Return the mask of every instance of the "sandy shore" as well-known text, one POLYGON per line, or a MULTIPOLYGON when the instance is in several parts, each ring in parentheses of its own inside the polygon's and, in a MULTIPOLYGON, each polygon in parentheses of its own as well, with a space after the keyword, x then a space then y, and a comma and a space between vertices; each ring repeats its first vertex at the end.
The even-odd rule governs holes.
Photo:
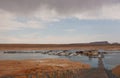
POLYGON ((120 78, 120 65, 119 65, 115 67, 112 71, 114 74, 120 78))
POLYGON ((9 75, 24 74, 34 73, 39 72, 47 71, 48 72, 58 70, 66 70, 81 69, 89 69, 90 67, 90 65, 81 63, 80 62, 76 62, 70 61, 66 59, 38 59, 36 60, 1 60, 0 63, 0 76, 9 75))

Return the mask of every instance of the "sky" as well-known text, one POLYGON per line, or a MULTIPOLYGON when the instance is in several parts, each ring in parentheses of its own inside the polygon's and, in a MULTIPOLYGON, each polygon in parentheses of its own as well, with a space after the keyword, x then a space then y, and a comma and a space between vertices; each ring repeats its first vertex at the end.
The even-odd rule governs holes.
POLYGON ((120 44, 120 35, 119 37, 120 31, 120 0, 0 0, 0 43, 16 43, 37 44, 58 44, 79 43, 86 43, 96 41, 100 41, 119 42, 120 44))

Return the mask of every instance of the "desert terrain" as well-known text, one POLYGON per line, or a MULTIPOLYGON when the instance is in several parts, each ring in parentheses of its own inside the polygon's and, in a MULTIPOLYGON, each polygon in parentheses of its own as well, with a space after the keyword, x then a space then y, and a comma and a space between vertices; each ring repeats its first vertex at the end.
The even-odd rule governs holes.
POLYGON ((97 50, 101 49, 108 50, 120 50, 120 44, 0 44, 0 50, 61 50, 76 49, 81 49, 84 50, 82 49, 87 50, 97 50))
POLYGON ((90 65, 81 63, 80 62, 76 62, 70 61, 67 59, 38 59, 34 60, 1 60, 0 63, 0 76, 15 75, 28 74, 40 72, 39 73, 45 72, 60 71, 70 70, 79 69, 89 69, 90 67, 90 65))
POLYGON ((120 78, 120 65, 119 65, 115 67, 112 71, 114 74, 120 78))
MULTIPOLYGON (((70 70, 81 69, 88 69, 92 67, 90 65, 79 62, 76 62, 70 61, 66 59, 38 59, 34 60, 30 59, 26 60, 27 59, 23 60, 0 60, 0 76, 12 75, 25 74, 41 72, 45 72, 60 71, 70 70)), ((0 44, 0 50, 68 50, 72 49, 89 50, 97 50, 101 49, 106 50, 120 50, 120 44, 0 44)), ((120 69, 119 71, 120 66, 119 66, 114 69, 113 68, 113 73, 118 76, 120 76, 120 71, 119 73, 120 69)))

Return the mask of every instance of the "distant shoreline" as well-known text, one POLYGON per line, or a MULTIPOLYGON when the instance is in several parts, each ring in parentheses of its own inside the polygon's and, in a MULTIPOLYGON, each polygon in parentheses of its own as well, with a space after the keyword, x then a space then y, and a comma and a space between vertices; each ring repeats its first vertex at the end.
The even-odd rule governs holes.
POLYGON ((120 44, 0 44, 0 50, 62 50, 77 49, 92 50, 97 50, 101 49, 108 50, 120 50, 120 44))

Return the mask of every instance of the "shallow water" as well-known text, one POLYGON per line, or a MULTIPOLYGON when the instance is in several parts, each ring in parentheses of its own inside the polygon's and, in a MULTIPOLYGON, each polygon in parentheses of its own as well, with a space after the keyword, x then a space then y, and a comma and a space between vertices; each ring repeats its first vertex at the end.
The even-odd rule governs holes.
MULTIPOLYGON (((36 53, 29 53, 25 54, 25 53, 11 54, 5 54, 1 52, 0 53, 0 60, 15 60, 30 59, 36 59, 51 58, 64 58, 69 59, 73 61, 77 61, 89 64, 93 67, 97 67, 98 63, 98 59, 97 58, 93 58, 91 59, 86 56, 80 56, 82 55, 76 56, 59 56, 51 55, 36 53)), ((104 59, 103 59, 105 67, 111 69, 115 67, 116 65, 120 65, 120 53, 115 53, 111 54, 106 54, 104 59)))
POLYGON ((118 65, 120 65, 120 53, 114 53, 112 54, 106 54, 104 60, 105 67, 109 69, 113 68, 118 65))

